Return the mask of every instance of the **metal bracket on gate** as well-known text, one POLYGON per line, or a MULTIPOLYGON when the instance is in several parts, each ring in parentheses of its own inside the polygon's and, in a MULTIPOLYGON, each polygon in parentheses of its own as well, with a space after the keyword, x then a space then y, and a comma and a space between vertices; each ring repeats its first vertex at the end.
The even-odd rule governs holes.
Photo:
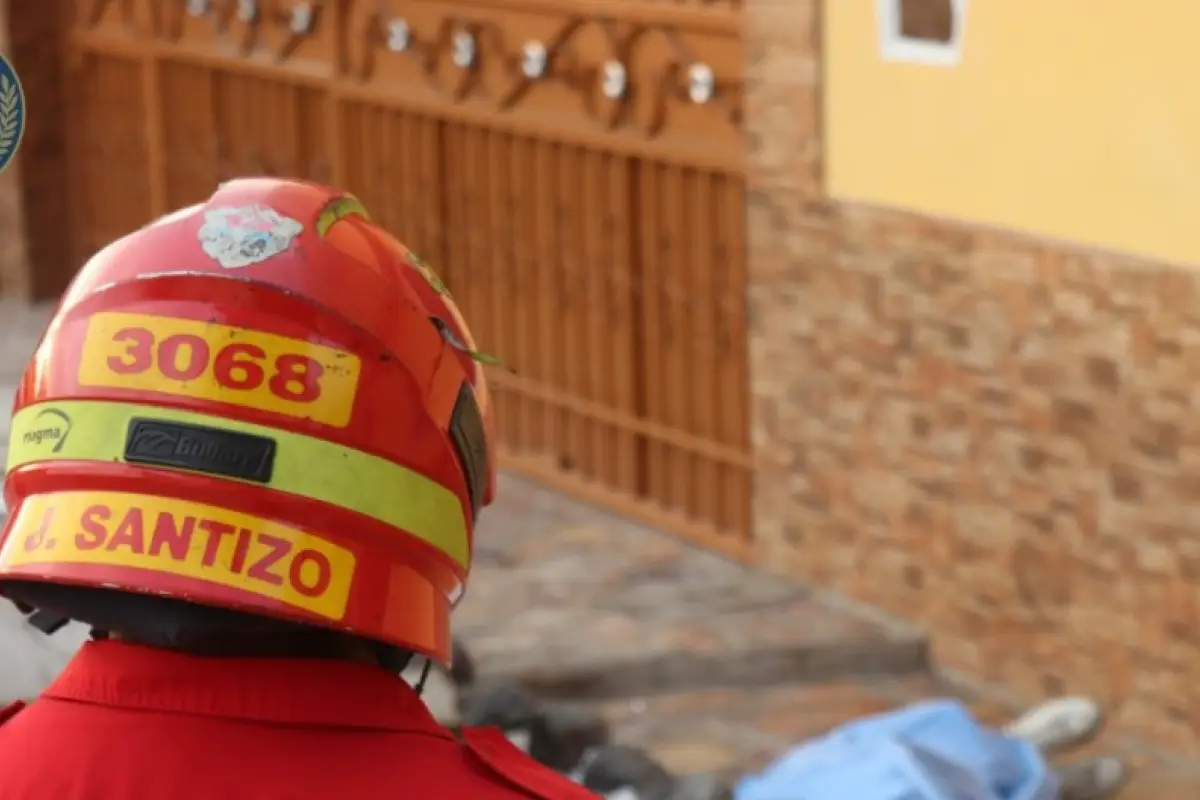
POLYGON ((714 97, 716 86, 716 80, 713 70, 706 64, 698 62, 692 64, 688 70, 688 96, 692 103, 699 105, 707 104, 714 97))
POLYGON ((245 24, 250 24, 256 21, 259 13, 259 9, 257 0, 238 0, 237 4, 236 13, 238 20, 245 24))
POLYGON ((313 28, 315 15, 313 7, 309 2, 302 2, 292 7, 289 16, 289 27, 292 33, 297 36, 305 35, 311 33, 313 28))
POLYGON ((451 51, 452 62, 460 69, 466 69, 472 67, 475 63, 477 55, 477 48, 474 35, 467 30, 461 30, 453 35, 451 51))
POLYGON ((611 100, 617 100, 624 97, 628 88, 628 82, 627 71, 623 63, 614 59, 605 62, 602 67, 601 90, 605 97, 611 100))
POLYGON ((410 48, 412 39, 410 26, 406 20, 402 18, 397 18, 390 21, 387 25, 387 45, 389 50, 396 53, 401 53, 405 52, 410 48))
POLYGON ((542 77, 546 71, 549 57, 546 48, 541 42, 535 40, 525 43, 522 52, 522 72, 529 80, 535 80, 542 77))

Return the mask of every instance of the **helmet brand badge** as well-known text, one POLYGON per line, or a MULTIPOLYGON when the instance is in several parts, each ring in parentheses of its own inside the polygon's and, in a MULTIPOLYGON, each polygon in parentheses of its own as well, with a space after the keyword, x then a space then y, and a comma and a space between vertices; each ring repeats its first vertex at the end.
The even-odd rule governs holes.
POLYGON ((301 223, 261 204, 205 210, 203 223, 198 232, 198 238, 205 253, 225 269, 240 269, 261 263, 287 250, 304 229, 301 223))
POLYGON ((128 429, 124 456, 126 461, 155 466, 172 467, 260 483, 270 483, 276 452, 276 441, 265 437, 204 426, 146 419, 132 419, 128 429))
POLYGON ((72 421, 66 413, 57 409, 49 408, 40 412, 34 420, 35 426, 23 433, 22 440, 23 444, 38 446, 53 443, 50 452, 59 453, 65 445, 72 426, 72 421))

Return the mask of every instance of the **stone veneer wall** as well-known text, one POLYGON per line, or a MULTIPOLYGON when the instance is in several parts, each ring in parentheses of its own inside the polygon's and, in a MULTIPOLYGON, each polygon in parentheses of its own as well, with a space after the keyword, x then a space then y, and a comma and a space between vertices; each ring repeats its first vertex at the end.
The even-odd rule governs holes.
POLYGON ((763 562, 928 626, 940 665, 1032 695, 1091 692, 1106 699, 1115 723, 1180 750, 1200 750, 1200 317, 1200 277, 1189 271, 907 213, 835 203, 822 196, 820 12, 818 0, 748 0, 751 279, 753 436, 761 466, 755 505, 763 562))

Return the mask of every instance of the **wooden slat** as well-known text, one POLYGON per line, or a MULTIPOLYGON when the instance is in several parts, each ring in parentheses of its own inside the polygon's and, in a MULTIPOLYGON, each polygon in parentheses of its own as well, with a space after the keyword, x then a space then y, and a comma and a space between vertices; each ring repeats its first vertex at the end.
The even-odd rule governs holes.
MULTIPOLYGON (((711 224, 717 234, 714 267, 718 288, 715 297, 720 313, 712 336, 716 351, 713 367, 720 394, 721 422, 717 439, 741 452, 750 453, 749 412, 750 404, 748 338, 746 315, 746 291, 747 275, 745 225, 745 181, 720 177, 717 182, 720 189, 711 224)), ((724 528, 748 539, 751 529, 751 469, 723 467, 720 480, 722 488, 722 512, 717 522, 724 528)))
MULTIPOLYGON (((715 177, 707 173, 690 170, 685 187, 684 209, 689 235, 686 244, 684 285, 690 308, 689 321, 693 335, 688 336, 689 396, 692 424, 690 431, 693 435, 716 441, 720 437, 717 398, 720 388, 714 380, 719 373, 716 363, 715 335, 717 327, 713 286, 717 271, 722 268, 715 258, 715 230, 712 226, 715 177)), ((722 490, 717 464, 710 459, 693 457, 689 476, 693 515, 701 519, 720 520, 720 499, 722 490)))
MULTIPOLYGON (((536 359, 537 369, 533 374, 545 385, 556 392, 561 392, 561 379, 558 373, 558 349, 561 345, 561 318, 559 314, 557 232, 556 174, 558 170, 557 145, 538 139, 532 144, 534 159, 530 179, 536 229, 535 260, 532 265, 531 284, 537 300, 536 359)), ((561 466, 563 415, 561 408, 545 403, 539 410, 538 419, 542 430, 539 451, 558 458, 561 466)))
MULTIPOLYGON (((486 259, 491 276, 491 290, 489 314, 491 324, 485 339, 478 345, 488 352, 500 354, 507 363, 518 355, 521 335, 514 322, 520 312, 521 294, 516 281, 517 262, 515 248, 516 226, 512 224, 513 208, 513 187, 509 177, 512 141, 510 135, 490 130, 487 151, 489 211, 489 233, 486 259)), ((510 443, 520 450, 521 403, 523 398, 496 394, 496 424, 510 443)))
MULTIPOLYGON (((557 312, 561 333, 557 338, 558 346, 556 365, 559 389, 575 397, 588 398, 583 375, 589 367, 584 357, 587 345, 586 338, 589 316, 594 312, 585 303, 585 269, 584 230, 589 221, 585 218, 585 201, 579 190, 582 183, 584 154, 582 149, 565 145, 559 147, 559 164, 554 188, 557 200, 553 224, 557 239, 557 312)), ((568 410, 563 416, 561 465, 585 477, 593 471, 587 439, 588 416, 568 410)))
POLYGON ((213 75, 206 68, 160 61, 160 81, 163 98, 163 157, 166 174, 165 187, 167 208, 177 208, 203 200, 211 192, 217 181, 215 158, 216 145, 213 135, 216 123, 214 117, 213 75))
POLYGON ((143 87, 142 92, 146 108, 145 123, 145 138, 147 154, 147 176, 150 189, 150 205, 153 216, 160 216, 168 212, 167 198, 167 171, 165 163, 164 143, 165 135, 163 117, 163 98, 161 86, 161 68, 158 58, 151 54, 144 54, 142 64, 143 87))
MULTIPOLYGON (((693 390, 689 359, 691 328, 684 287, 687 274, 693 265, 688 262, 688 241, 694 236, 703 236, 702 232, 688 230, 685 215, 688 203, 685 182, 687 172, 678 166, 672 165, 659 170, 659 210, 661 229, 657 255, 660 263, 659 306, 663 332, 662 353, 663 369, 659 379, 662 392, 660 423, 690 433, 692 427, 689 412, 688 396, 693 390)), ((667 446, 664 450, 666 474, 666 500, 668 507, 690 515, 689 476, 691 461, 688 454, 667 446)))
MULTIPOLYGON (((580 273, 577 277, 578 304, 583 309, 575 367, 578 382, 576 391, 586 402, 611 405, 613 373, 610 350, 618 345, 614 332, 606 322, 609 315, 609 300, 604 276, 613 266, 606 256, 605 234, 609 221, 605 156, 593 151, 580 151, 575 188, 580 196, 580 220, 574 252, 580 273)), ((612 434, 602 422, 589 415, 580 415, 586 422, 580 431, 580 447, 587 455, 583 470, 585 479, 613 486, 619 485, 612 434)))
MULTIPOLYGON (((611 342, 607 357, 607 373, 612 384, 607 407, 612 409, 618 419, 640 419, 643 412, 644 382, 640 365, 644 350, 640 335, 643 322, 638 304, 638 297, 643 266, 635 247, 641 237, 637 227, 634 160, 620 155, 607 155, 602 166, 607 173, 606 214, 609 223, 603 226, 600 234, 602 242, 607 243, 603 271, 609 308, 605 323, 611 342)), ((631 495, 640 496, 642 492, 644 463, 640 451, 639 437, 632 432, 610 422, 605 433, 612 438, 615 453, 615 477, 609 484, 631 495)))

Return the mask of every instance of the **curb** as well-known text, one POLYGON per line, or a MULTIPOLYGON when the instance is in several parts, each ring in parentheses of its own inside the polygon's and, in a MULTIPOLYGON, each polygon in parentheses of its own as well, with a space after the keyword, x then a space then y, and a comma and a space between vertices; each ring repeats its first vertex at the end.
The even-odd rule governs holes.
POLYGON ((480 671, 487 676, 486 683, 512 682, 520 685, 540 697, 561 700, 619 699, 702 689, 771 687, 792 684, 823 683, 838 679, 896 677, 930 671, 929 642, 923 637, 911 636, 883 641, 811 644, 733 654, 701 655, 686 653, 665 653, 642 659, 627 659, 576 664, 542 665, 520 668, 483 663, 480 671))

